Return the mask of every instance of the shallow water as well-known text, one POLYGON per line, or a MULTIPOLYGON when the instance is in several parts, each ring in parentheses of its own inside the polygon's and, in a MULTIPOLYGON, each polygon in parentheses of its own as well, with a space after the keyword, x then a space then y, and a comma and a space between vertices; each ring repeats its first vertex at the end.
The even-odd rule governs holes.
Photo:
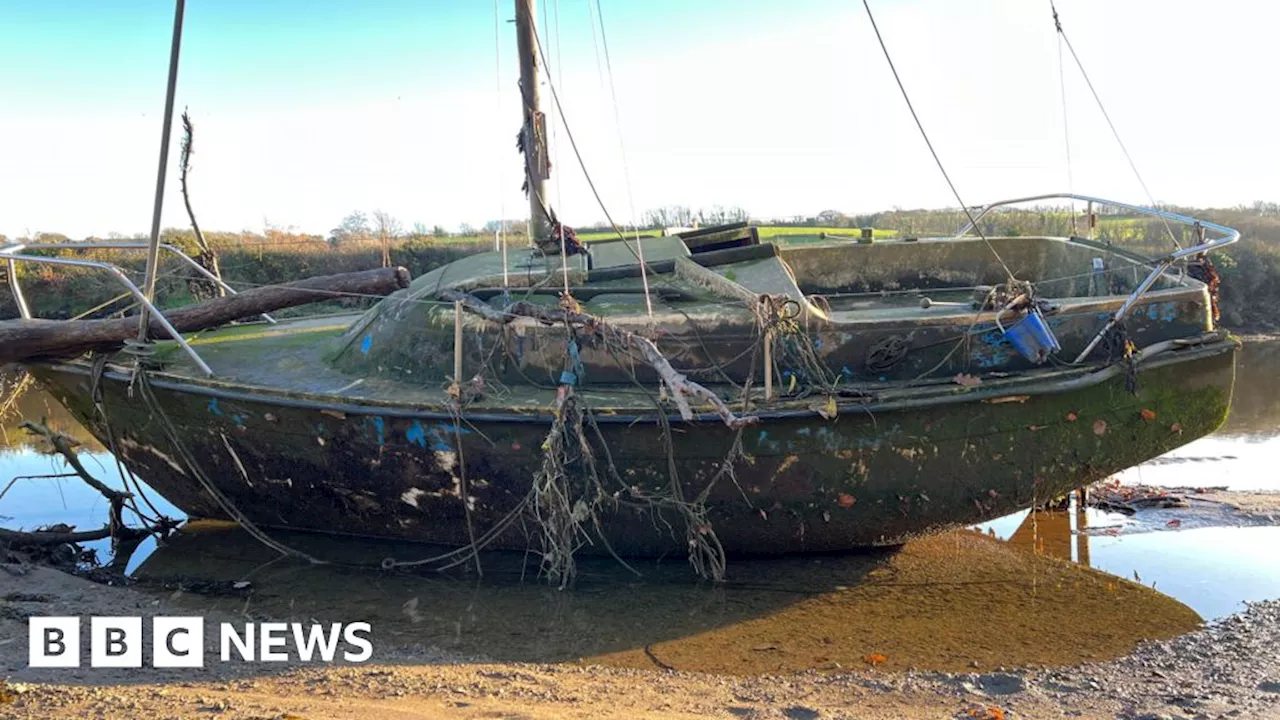
MULTIPOLYGON (((1245 601, 1280 597, 1280 527, 1209 527, 1106 535, 1079 532, 1128 522, 1121 516, 1073 510, 1009 516, 969 531, 914 541, 903 548, 833 556, 731 561, 729 582, 719 587, 696 583, 681 558, 637 562, 640 578, 610 560, 587 559, 575 590, 561 593, 536 580, 537 565, 521 554, 486 554, 483 579, 465 567, 449 574, 386 572, 343 565, 432 554, 429 548, 295 534, 287 542, 339 563, 318 568, 282 561, 234 527, 205 523, 162 549, 149 540, 128 563, 142 587, 179 595, 192 608, 347 621, 368 619, 385 641, 436 646, 506 660, 578 660, 642 667, 662 666, 735 673, 859 666, 876 653, 888 669, 912 667, 952 670, 1003 665, 1068 663, 1120 654, 1141 638, 1164 636, 1241 609, 1245 601), (249 589, 230 590, 230 581, 250 580, 249 589)), ((1280 478, 1268 466, 1280 448, 1280 387, 1270 381, 1280 369, 1280 341, 1247 345, 1239 361, 1236 399, 1231 419, 1220 432, 1121 475, 1124 481, 1166 485, 1280 491, 1280 478)), ((105 502, 77 479, 17 479, 0 498, 0 525, 29 528, 61 521, 88 530, 105 521, 105 502)), ((109 484, 121 485, 114 460, 40 392, 23 397, 21 411, 82 438, 87 467, 109 484)), ((0 462, 0 490, 15 476, 65 473, 61 461, 42 452, 10 425, 0 462)), ((151 499, 166 514, 181 515, 152 492, 151 499)), ((105 556, 106 542, 93 545, 105 556)))

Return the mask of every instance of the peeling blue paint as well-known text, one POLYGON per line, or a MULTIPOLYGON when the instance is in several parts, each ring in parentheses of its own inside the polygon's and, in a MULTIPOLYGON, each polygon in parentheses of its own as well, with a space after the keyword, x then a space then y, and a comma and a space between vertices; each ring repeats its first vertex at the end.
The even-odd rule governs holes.
POLYGON ((366 419, 366 422, 372 424, 375 432, 378 445, 380 446, 385 444, 385 428, 383 419, 379 416, 375 416, 366 419))
POLYGON ((420 421, 415 420, 405 434, 408 441, 419 446, 429 449, 434 452, 452 452, 456 450, 450 440, 456 436, 468 435, 472 433, 470 429, 451 423, 438 423, 428 428, 424 428, 420 421))
POLYGON ((244 422, 246 416, 242 414, 238 413, 233 413, 231 417, 233 423, 237 426, 243 427, 245 423, 244 422))
POLYGON ((371 349, 372 343, 372 333, 367 333, 362 340, 360 348, 363 355, 368 355, 371 349))
POLYGON ((211 398, 208 403, 208 411, 213 414, 222 417, 223 413, 219 407, 217 398, 211 398))
POLYGON ((420 422, 415 420, 410 428, 405 433, 407 440, 412 443, 424 447, 426 446, 426 434, 420 422))

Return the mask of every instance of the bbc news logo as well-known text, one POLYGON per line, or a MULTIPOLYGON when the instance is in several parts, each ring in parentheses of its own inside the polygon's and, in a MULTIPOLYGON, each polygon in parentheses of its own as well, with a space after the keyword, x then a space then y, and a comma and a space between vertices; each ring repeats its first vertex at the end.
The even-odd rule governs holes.
MULTIPOLYGON (((295 657, 301 662, 333 662, 339 657, 346 662, 361 663, 370 659, 373 651, 370 624, 365 622, 320 624, 269 622, 236 624, 223 622, 218 627, 218 657, 220 661, 287 662, 295 657)), ((200 668, 205 666, 205 622, 203 617, 155 616, 150 621, 150 665, 159 668, 200 668)), ((147 641, 142 617, 89 617, 89 666, 97 668, 139 668, 143 666, 143 650, 147 641)), ((29 666, 35 668, 76 668, 81 666, 81 617, 30 617, 29 622, 29 666)))

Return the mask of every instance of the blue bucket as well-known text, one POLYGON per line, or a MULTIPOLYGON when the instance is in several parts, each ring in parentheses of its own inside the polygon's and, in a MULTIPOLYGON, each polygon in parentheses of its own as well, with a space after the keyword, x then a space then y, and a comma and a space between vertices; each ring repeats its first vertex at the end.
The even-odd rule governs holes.
POLYGON ((1046 361, 1050 355, 1059 351, 1061 346, 1038 308, 1034 308, 1022 319, 1008 328, 1001 327, 1004 337, 1026 358, 1037 365, 1046 361))

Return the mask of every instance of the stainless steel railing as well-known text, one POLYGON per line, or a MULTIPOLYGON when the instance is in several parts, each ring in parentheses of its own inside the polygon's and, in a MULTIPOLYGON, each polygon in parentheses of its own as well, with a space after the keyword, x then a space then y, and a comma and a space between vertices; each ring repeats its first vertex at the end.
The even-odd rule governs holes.
POLYGON ((1198 243, 1192 246, 1178 249, 1163 257, 1156 259, 1154 268, 1073 362, 1081 363, 1113 327, 1127 316, 1137 302, 1151 287, 1177 260, 1190 256, 1214 251, 1240 240, 1240 231, 1222 225, 1163 210, 1094 197, 1069 193, 1056 193, 998 201, 981 207, 970 222, 960 229, 956 237, 966 236, 993 208, 1047 200, 1074 200, 1087 203, 1087 212, 1092 226, 1093 205, 1109 206, 1140 214, 1159 218, 1195 228, 1198 243), (1210 240, 1206 237, 1208 230, 1217 233, 1221 236, 1210 240))
MULTIPOLYGON (((92 260, 24 254, 23 250, 73 249, 78 250, 93 249, 148 250, 148 244, 140 242, 96 242, 12 244, 0 248, 0 257, 4 258, 8 267, 8 283, 20 316, 29 320, 32 316, 17 273, 17 264, 21 262, 50 265, 90 268, 101 270, 118 281, 183 350, 207 376, 213 377, 213 371, 158 308, 154 305, 120 267, 110 263, 92 260)), ((235 290, 176 247, 168 244, 160 244, 161 249, 174 255, 185 264, 215 283, 229 294, 236 294, 235 290)), ((262 317, 269 323, 276 322, 270 315, 263 313, 262 317)))

